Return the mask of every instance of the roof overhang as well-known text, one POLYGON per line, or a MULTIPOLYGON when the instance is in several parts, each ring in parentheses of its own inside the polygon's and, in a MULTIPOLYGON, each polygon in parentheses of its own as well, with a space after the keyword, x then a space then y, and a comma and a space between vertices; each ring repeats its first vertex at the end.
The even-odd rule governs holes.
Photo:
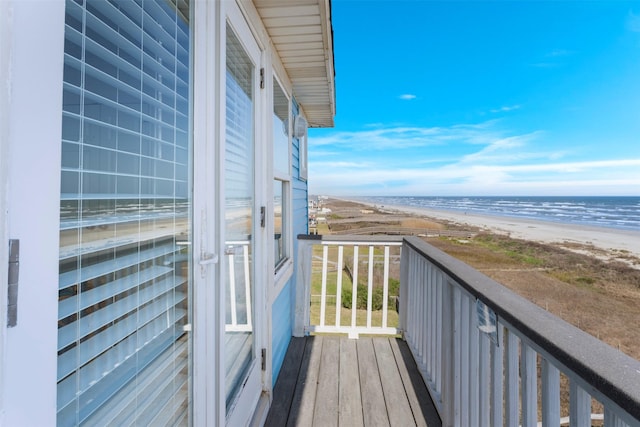
POLYGON ((255 6, 278 54, 293 86, 293 95, 302 108, 311 127, 330 127, 334 126, 335 106, 335 84, 333 38, 331 15, 331 0, 252 0, 255 6))

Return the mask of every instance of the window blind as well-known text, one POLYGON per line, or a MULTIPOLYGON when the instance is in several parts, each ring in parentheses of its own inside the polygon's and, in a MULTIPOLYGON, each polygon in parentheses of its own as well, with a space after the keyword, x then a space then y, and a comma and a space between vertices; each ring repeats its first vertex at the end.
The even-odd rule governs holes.
POLYGON ((190 31, 187 17, 188 3, 161 0, 66 1, 61 184, 60 263, 58 327, 58 425, 187 424, 189 419, 190 341, 185 329, 190 313, 191 154, 189 129, 190 113, 190 31))

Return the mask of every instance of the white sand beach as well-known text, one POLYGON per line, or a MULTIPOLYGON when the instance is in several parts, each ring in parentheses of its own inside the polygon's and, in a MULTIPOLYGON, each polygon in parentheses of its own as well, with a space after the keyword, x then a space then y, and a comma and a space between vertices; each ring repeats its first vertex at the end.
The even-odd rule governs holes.
MULTIPOLYGON (((515 238, 559 245, 578 252, 590 254, 603 259, 618 259, 629 263, 628 254, 640 259, 640 231, 627 230, 566 224, 518 218, 484 215, 432 209, 385 205, 383 210, 392 210, 430 218, 448 221, 458 224, 478 227, 494 233, 508 235, 515 238)), ((373 207, 371 203, 363 203, 373 207)))

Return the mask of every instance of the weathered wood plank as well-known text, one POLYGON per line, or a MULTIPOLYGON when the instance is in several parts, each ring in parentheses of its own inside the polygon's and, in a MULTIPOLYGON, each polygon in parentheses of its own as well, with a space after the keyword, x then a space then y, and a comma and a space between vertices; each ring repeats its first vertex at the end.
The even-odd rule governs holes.
POLYGON ((410 350, 406 343, 400 339, 390 338, 389 342, 393 351, 400 375, 402 378, 408 401, 412 411, 416 425, 422 427, 437 427, 442 425, 441 421, 429 394, 423 379, 417 367, 410 350))
POLYGON ((332 425, 367 426, 412 425, 438 427, 442 425, 407 344, 403 341, 393 338, 363 338, 357 341, 316 336, 303 338, 293 338, 288 349, 274 392, 274 399, 265 426, 293 426, 332 425))
POLYGON ((361 385, 362 403, 365 426, 389 426, 390 422, 387 414, 378 367, 374 350, 373 343, 371 338, 360 338, 357 343, 359 370, 361 385))
POLYGON ((341 339, 340 344, 339 377, 339 424, 342 426, 364 426, 364 420, 363 415, 357 352, 355 340, 347 339, 341 339))
POLYGON ((388 415, 391 426, 398 426, 402 427, 415 425, 414 418, 410 407, 402 380, 388 339, 375 339, 373 342, 383 391, 388 415))
POLYGON ((339 386, 338 382, 339 362, 339 338, 332 338, 325 337, 323 341, 318 380, 315 408, 313 418, 313 425, 322 426, 338 426, 338 406, 339 386))
POLYGON ((291 406, 291 410, 287 422, 287 426, 311 426, 313 421, 320 362, 323 340, 322 336, 306 337, 306 344, 298 377, 298 381, 291 406))
POLYGON ((283 426, 288 418, 296 387, 305 347, 305 338, 294 338, 290 341, 281 370, 274 388, 274 398, 264 426, 283 426))

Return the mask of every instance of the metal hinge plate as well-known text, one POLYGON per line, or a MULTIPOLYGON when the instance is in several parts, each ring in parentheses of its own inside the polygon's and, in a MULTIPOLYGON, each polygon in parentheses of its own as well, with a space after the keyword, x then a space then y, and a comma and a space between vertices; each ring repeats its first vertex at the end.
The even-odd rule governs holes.
POLYGON ((7 327, 15 327, 17 324, 17 309, 19 274, 19 262, 20 242, 16 239, 11 239, 9 242, 9 255, 8 276, 7 323, 7 327))
POLYGON ((265 87, 265 70, 266 69, 262 68, 260 70, 260 89, 264 89, 265 87))
POLYGON ((266 371, 266 348, 262 348, 261 353, 261 358, 262 356, 261 363, 261 367, 262 371, 266 371))

